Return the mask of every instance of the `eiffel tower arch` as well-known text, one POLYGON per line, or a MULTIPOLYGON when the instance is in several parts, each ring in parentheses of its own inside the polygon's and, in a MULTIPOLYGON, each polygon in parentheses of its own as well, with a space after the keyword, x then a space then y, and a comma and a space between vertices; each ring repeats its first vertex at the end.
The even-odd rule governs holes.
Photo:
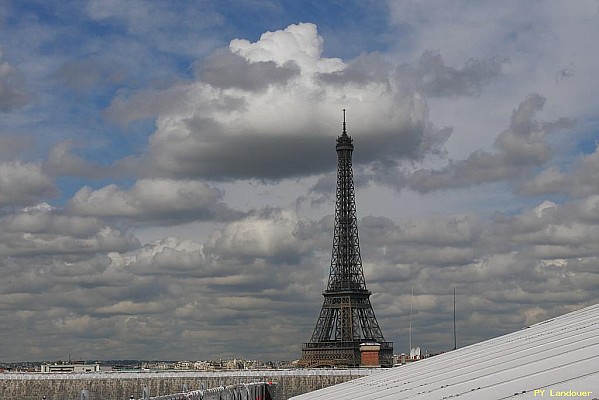
POLYGON ((345 110, 344 114, 342 135, 337 138, 336 150, 338 158, 335 218, 330 272, 327 287, 323 294, 324 298, 323 305, 310 341, 303 344, 299 365, 303 367, 355 367, 367 364, 385 366, 393 366, 393 343, 385 341, 370 301, 371 293, 366 287, 363 271, 359 245, 352 163, 353 141, 346 133, 345 110), (372 362, 373 350, 377 358, 372 362), (367 352, 368 362, 363 358, 367 352))

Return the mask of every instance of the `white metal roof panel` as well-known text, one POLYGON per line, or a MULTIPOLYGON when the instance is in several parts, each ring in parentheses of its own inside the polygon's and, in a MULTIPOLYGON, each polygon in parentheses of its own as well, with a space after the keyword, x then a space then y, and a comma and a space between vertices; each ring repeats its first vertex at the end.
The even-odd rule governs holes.
POLYGON ((418 400, 459 398, 459 400, 500 399, 580 398, 599 399, 599 304, 536 324, 519 331, 403 366, 381 371, 373 375, 298 396, 294 400, 346 399, 359 400, 382 399, 414 399, 418 400))

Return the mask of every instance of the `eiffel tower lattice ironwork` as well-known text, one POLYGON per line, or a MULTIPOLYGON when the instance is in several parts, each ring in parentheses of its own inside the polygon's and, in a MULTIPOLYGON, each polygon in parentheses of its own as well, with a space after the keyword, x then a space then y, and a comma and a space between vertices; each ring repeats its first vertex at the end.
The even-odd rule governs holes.
POLYGON ((303 367, 348 367, 364 365, 365 361, 361 359, 365 345, 378 350, 378 359, 373 363, 383 366, 392 366, 393 350, 393 343, 385 341, 372 307, 370 300, 371 291, 367 290, 363 272, 358 235, 352 165, 353 141, 346 133, 345 110, 343 110, 343 134, 337 138, 336 148, 338 160, 335 216, 332 255, 327 289, 323 292, 324 300, 322 308, 310 341, 302 345, 302 356, 298 364, 303 367))

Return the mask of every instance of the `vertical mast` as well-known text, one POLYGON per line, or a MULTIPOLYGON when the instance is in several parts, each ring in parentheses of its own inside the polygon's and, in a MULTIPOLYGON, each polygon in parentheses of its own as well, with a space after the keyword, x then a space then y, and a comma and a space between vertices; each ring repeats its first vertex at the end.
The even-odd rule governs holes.
POLYGON ((457 343, 456 324, 456 290, 454 286, 453 293, 453 320, 454 346, 454 350, 457 349, 457 343))
POLYGON ((413 302, 414 288, 412 287, 411 293, 410 304, 410 308, 409 327, 409 349, 408 353, 409 355, 412 350, 412 318, 413 302))

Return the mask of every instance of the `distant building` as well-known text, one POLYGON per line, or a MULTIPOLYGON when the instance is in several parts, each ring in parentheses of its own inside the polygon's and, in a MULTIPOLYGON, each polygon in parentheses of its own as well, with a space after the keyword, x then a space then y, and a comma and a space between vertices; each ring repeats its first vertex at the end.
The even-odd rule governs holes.
POLYGON ((207 361, 195 361, 193 365, 193 369, 197 370, 206 371, 214 370, 213 364, 207 361))
POLYGON ((40 371, 43 373, 78 373, 95 372, 99 372, 103 370, 99 363, 91 364, 86 364, 83 362, 78 362, 68 363, 59 362, 52 364, 42 364, 40 371))
POLYGON ((193 363, 192 361, 182 360, 184 361, 179 361, 175 363, 175 367, 173 367, 177 370, 188 370, 193 369, 193 363))

